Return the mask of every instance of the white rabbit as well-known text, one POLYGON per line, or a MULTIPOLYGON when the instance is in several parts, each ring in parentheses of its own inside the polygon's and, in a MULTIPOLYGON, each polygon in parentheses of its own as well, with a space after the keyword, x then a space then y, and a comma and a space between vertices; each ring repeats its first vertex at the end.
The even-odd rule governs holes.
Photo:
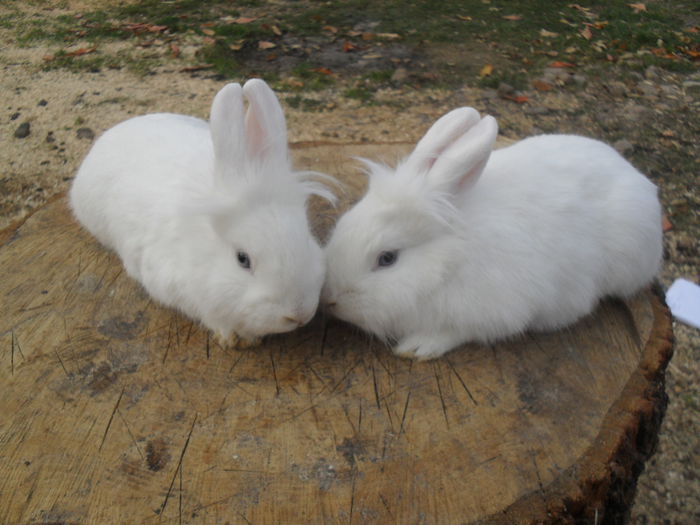
POLYGON ((129 275, 139 281, 153 298, 202 322, 224 341, 235 335, 243 339, 255 339, 265 334, 286 332, 309 322, 316 310, 325 273, 324 254, 309 230, 305 206, 308 195, 317 194, 332 200, 333 196, 306 172, 293 172, 288 154, 287 133, 283 111, 273 91, 260 79, 250 79, 244 86, 229 84, 216 95, 211 108, 210 123, 191 117, 173 114, 152 114, 133 118, 114 126, 98 139, 80 167, 70 193, 70 203, 78 220, 101 242, 118 253, 129 275), (244 94, 248 101, 247 113, 244 108, 244 94))
POLYGON ((661 211, 655 186, 610 147, 593 139, 563 135, 536 136, 491 153, 498 131, 494 117, 483 118, 472 108, 459 108, 441 117, 418 143, 414 151, 394 169, 369 162, 369 187, 365 196, 339 220, 327 246, 327 276, 321 300, 333 315, 355 324, 385 340, 396 341, 396 354, 423 359, 435 358, 466 341, 489 342, 521 333, 528 329, 549 330, 560 328, 591 312, 603 295, 627 297, 654 279, 662 257, 661 211))

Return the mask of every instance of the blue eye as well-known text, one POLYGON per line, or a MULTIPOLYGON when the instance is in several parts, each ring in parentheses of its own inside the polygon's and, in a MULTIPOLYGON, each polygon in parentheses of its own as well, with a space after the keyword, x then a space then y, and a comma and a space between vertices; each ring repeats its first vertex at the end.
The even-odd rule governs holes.
POLYGON ((384 251, 380 253, 377 259, 377 267, 388 267, 394 265, 398 258, 398 250, 392 250, 390 251, 384 251))
POLYGON ((237 254, 237 259, 240 266, 245 269, 250 269, 251 265, 251 262, 249 257, 247 253, 243 251, 238 251, 237 254))

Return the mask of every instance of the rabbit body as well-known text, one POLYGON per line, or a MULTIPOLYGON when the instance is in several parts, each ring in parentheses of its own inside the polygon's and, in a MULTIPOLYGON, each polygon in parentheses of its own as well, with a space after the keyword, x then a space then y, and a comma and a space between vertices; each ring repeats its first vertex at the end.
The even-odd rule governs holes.
POLYGON ((242 91, 237 83, 224 87, 213 103, 211 123, 188 116, 159 113, 132 118, 108 130, 96 142, 79 169, 70 193, 71 205, 78 220, 103 244, 118 253, 128 274, 141 283, 153 298, 201 321, 225 341, 233 335, 252 340, 267 333, 285 332, 308 322, 315 312, 325 271, 323 253, 309 231, 304 204, 309 193, 325 193, 292 171, 288 159, 284 118, 275 96, 261 80, 249 81, 242 91), (244 129, 242 92, 246 91, 250 101, 244 129), (273 114, 265 114, 265 107, 272 107, 273 114))
POLYGON ((531 330, 552 330, 568 325, 591 311, 604 295, 628 297, 655 278, 662 257, 661 216, 656 187, 610 147, 601 142, 579 136, 547 135, 533 137, 489 154, 498 128, 489 116, 479 122, 478 113, 456 110, 462 117, 435 124, 436 133, 429 132, 410 157, 393 171, 370 162, 370 185, 366 196, 340 220, 327 248, 328 274, 323 294, 333 313, 383 338, 396 340, 395 353, 422 359, 434 358, 462 343, 472 341, 487 343, 531 330), (395 262, 384 268, 376 262, 382 253, 397 253, 395 262))

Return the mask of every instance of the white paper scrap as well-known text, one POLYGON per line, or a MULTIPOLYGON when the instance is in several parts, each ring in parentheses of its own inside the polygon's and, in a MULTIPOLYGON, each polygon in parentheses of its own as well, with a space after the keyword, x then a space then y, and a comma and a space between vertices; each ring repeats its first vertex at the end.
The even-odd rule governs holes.
POLYGON ((666 294, 666 301, 674 317, 687 324, 700 329, 700 286, 684 279, 677 279, 668 290, 666 294))

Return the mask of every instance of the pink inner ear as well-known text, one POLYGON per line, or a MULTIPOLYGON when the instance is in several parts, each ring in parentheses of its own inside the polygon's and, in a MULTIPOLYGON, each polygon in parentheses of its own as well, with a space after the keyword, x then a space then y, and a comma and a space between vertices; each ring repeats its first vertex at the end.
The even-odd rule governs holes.
POLYGON ((255 158, 260 156, 265 146, 265 134, 259 118, 260 108, 256 107, 254 103, 250 102, 245 119, 246 138, 248 153, 251 158, 255 158))

